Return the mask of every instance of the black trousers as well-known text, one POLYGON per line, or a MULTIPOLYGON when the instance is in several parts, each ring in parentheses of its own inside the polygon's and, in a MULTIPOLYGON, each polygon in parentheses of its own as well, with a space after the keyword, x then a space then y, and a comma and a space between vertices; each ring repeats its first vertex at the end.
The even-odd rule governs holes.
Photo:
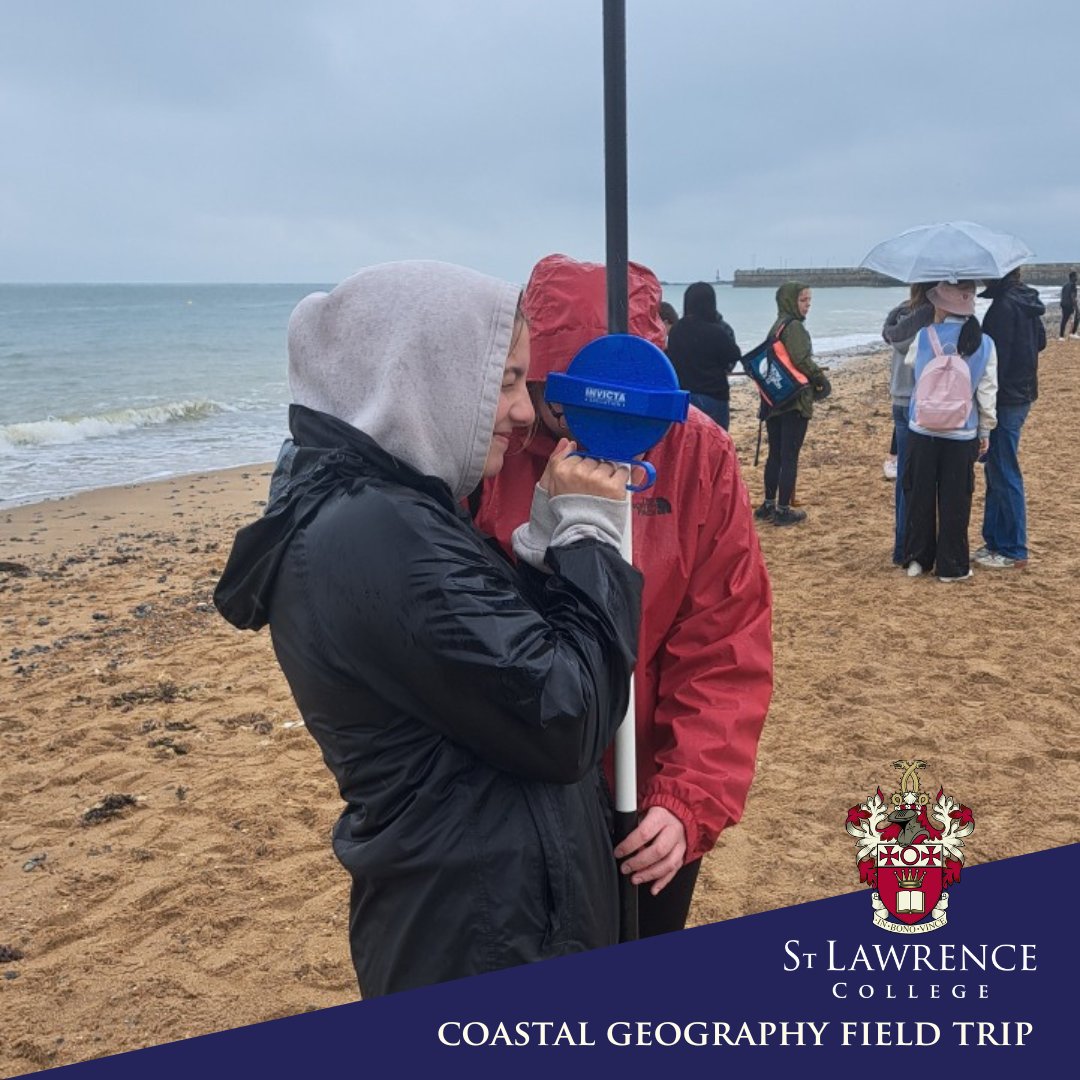
POLYGON ((909 431, 903 480, 906 512, 904 554, 904 564, 917 561, 925 572, 934 567, 938 577, 962 577, 968 574, 970 567, 968 532, 974 483, 974 467, 978 454, 978 439, 956 440, 929 436, 909 431))
POLYGON ((799 455, 806 433, 809 420, 794 409, 776 416, 770 416, 765 420, 768 437, 768 454, 764 471, 765 499, 770 500, 775 499, 780 506, 788 507, 796 485, 799 455))
POLYGON ((644 938, 684 929, 701 863, 700 859, 683 866, 660 894, 653 898, 647 884, 638 888, 639 926, 639 937, 644 938))
POLYGON ((1071 333, 1077 333, 1077 326, 1080 319, 1080 308, 1069 308, 1063 306, 1059 332, 1059 337, 1064 336, 1067 324, 1072 318, 1072 326, 1071 333))

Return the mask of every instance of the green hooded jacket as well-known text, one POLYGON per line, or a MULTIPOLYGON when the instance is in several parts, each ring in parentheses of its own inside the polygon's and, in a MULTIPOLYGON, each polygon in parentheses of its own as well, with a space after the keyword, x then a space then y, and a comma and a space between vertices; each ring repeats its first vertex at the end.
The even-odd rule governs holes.
MULTIPOLYGON (((786 320, 787 324, 779 337, 796 367, 810 378, 812 384, 818 382, 824 374, 813 358, 811 338, 805 328, 803 316, 798 312, 798 295, 808 287, 798 282, 787 282, 779 287, 776 293, 778 316, 771 328, 770 335, 786 320)), ((771 411, 769 415, 777 415, 796 409, 809 420, 813 414, 813 386, 808 387, 778 408, 771 411)))

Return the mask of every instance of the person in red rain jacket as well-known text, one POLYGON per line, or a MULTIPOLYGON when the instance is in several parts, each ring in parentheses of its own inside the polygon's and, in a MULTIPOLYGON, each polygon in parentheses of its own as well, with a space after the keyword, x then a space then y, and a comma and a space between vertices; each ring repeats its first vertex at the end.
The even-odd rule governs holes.
MULTIPOLYGON (((685 424, 676 424, 646 456, 658 472, 655 486, 633 496, 634 561, 645 579, 636 684, 640 825, 614 852, 636 884, 645 885, 639 896, 641 937, 680 929, 685 925, 702 857, 713 847, 722 830, 740 819, 754 772, 757 746, 772 693, 771 591, 733 443, 726 432, 693 407, 685 424)), ((536 432, 518 453, 508 453, 501 474, 483 485, 475 523, 511 553, 511 532, 528 519, 535 486, 558 437, 567 431, 561 416, 543 401, 544 380, 552 371, 564 371, 581 347, 607 332, 605 267, 551 254, 535 266, 523 299, 531 337, 530 391, 537 410, 536 432)), ((656 276, 643 265, 629 264, 629 323, 631 332, 662 346, 665 331, 659 317, 660 287, 656 276)), ((611 782, 611 752, 605 763, 611 782)))

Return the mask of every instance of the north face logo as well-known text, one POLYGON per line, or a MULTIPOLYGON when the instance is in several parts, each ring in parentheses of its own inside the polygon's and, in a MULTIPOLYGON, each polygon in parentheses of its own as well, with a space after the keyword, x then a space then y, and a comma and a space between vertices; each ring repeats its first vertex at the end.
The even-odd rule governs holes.
POLYGON ((671 514, 672 510, 670 502, 662 497, 648 497, 633 501, 634 512, 642 516, 655 516, 671 514))

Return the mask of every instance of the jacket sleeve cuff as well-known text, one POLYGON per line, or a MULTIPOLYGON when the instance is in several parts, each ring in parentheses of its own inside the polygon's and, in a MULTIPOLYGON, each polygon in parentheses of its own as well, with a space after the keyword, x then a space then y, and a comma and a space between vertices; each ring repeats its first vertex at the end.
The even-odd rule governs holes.
POLYGON ((707 837, 697 822, 693 813, 689 806, 679 799, 659 791, 645 793, 641 800, 641 809, 646 810, 651 807, 656 806, 667 810, 676 816, 683 825, 686 843, 683 866, 700 858, 714 846, 716 837, 707 837))
POLYGON ((550 501, 549 506, 556 520, 550 536, 550 545, 554 547, 564 547, 581 540, 598 540, 618 548, 628 524, 628 503, 626 499, 612 500, 595 496, 574 494, 553 496, 550 501))
POLYGON ((534 488, 533 498, 529 520, 514 530, 511 539, 512 548, 517 558, 545 572, 551 572, 544 562, 544 556, 551 541, 552 533, 558 520, 551 506, 551 501, 547 491, 537 483, 534 488))

